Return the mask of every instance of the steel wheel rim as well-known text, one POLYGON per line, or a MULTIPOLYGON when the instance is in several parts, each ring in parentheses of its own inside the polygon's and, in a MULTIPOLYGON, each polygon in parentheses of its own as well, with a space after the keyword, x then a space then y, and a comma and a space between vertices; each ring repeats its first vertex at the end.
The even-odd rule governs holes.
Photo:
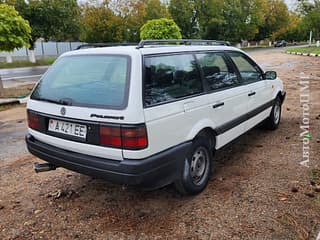
POLYGON ((277 102, 277 104, 275 104, 274 109, 274 123, 277 124, 278 124, 278 123, 280 119, 280 106, 277 102))
POLYGON ((190 173, 192 181, 195 185, 200 185, 203 183, 204 177, 206 174, 208 165, 209 155, 206 148, 205 148, 201 146, 195 150, 191 159, 190 168, 190 173))

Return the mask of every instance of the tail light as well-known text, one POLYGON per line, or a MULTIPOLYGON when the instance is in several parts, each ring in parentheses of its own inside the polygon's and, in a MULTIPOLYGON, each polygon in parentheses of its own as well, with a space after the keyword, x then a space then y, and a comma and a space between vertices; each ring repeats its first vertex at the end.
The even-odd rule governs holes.
POLYGON ((33 113, 29 112, 27 112, 28 126, 30 128, 38 130, 40 127, 40 125, 39 116, 33 113))
POLYGON ((147 135, 145 125, 137 127, 135 127, 131 128, 130 126, 129 128, 125 127, 121 128, 122 137, 123 141, 123 148, 126 149, 142 149, 147 147, 148 143, 147 135))
POLYGON ((105 126, 101 126, 100 129, 100 144, 102 145, 119 148, 120 147, 122 147, 121 130, 121 128, 119 127, 113 127, 105 126))
POLYGON ((137 150, 146 148, 148 145, 147 133, 145 125, 133 126, 129 126, 100 126, 100 144, 106 146, 110 147, 121 148, 131 150, 137 150))

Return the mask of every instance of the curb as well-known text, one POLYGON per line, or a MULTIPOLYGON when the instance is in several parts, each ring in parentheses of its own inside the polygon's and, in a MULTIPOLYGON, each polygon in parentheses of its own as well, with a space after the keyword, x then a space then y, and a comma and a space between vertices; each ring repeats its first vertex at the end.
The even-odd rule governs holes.
POLYGON ((25 98, 18 99, 12 98, 5 98, 1 99, 0 97, 0 106, 14 105, 17 104, 24 104, 28 101, 29 97, 25 97, 25 98))
POLYGON ((5 106, 9 105, 20 104, 20 101, 16 99, 0 99, 0 106, 5 106))
POLYGON ((297 55, 307 56, 316 57, 320 57, 320 54, 308 53, 295 52, 291 52, 287 51, 286 53, 288 54, 297 55))

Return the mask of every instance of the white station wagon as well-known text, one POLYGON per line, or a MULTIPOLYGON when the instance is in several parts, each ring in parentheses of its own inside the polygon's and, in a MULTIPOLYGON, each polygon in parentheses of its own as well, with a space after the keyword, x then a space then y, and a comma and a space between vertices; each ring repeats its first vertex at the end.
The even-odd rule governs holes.
POLYGON ((273 71, 264 72, 246 53, 223 42, 202 40, 145 40, 134 46, 101 47, 73 51, 63 54, 45 74, 34 89, 27 105, 28 124, 27 147, 31 153, 47 162, 33 165, 37 172, 53 170, 57 167, 63 167, 81 173, 105 179, 119 184, 136 185, 146 189, 154 189, 173 183, 179 192, 186 194, 197 194, 205 188, 209 180, 214 152, 255 126, 262 123, 269 129, 277 129, 281 115, 281 106, 285 98, 282 82, 273 71))

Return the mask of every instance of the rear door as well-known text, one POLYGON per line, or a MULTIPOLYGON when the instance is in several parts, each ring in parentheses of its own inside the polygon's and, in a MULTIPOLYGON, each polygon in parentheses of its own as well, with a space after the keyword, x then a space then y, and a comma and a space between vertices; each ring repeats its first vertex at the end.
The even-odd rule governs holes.
POLYGON ((207 114, 206 109, 207 102, 198 67, 196 63, 195 56, 191 53, 182 53, 178 54, 162 55, 144 56, 145 69, 144 86, 144 108, 145 117, 148 133, 149 146, 148 150, 150 155, 157 153, 186 141, 187 136, 196 123, 207 114))
POLYGON ((216 149, 221 147, 243 133, 244 129, 244 125, 241 122, 245 116, 247 105, 247 89, 241 85, 239 78, 235 70, 228 60, 223 52, 204 52, 196 55, 209 91, 207 96, 208 100, 207 113, 215 123, 217 136, 216 149))

